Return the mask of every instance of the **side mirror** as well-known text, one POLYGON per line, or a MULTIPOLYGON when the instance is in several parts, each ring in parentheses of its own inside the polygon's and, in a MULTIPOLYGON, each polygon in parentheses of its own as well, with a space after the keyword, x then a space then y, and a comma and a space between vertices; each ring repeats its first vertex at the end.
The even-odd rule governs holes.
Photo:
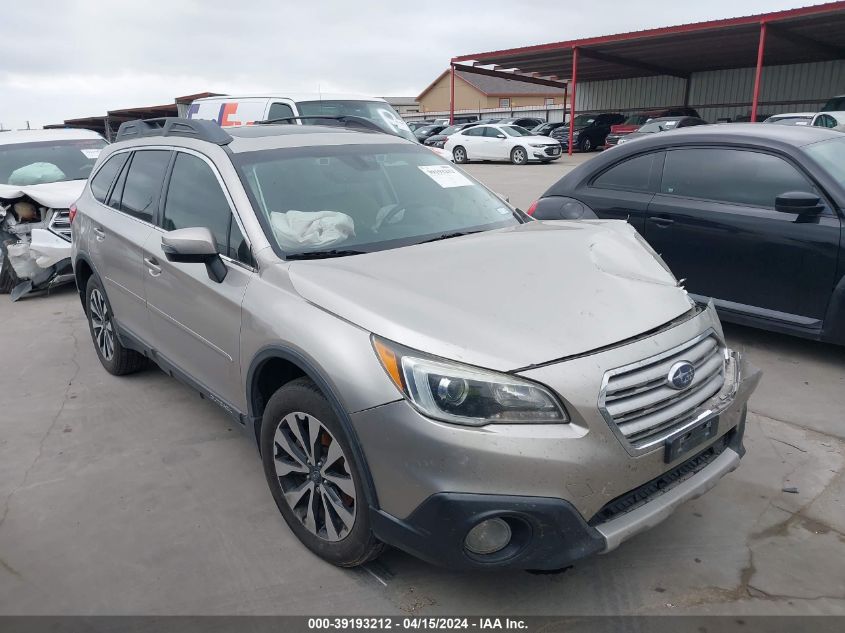
POLYGON ((496 135, 496 138, 501 139, 505 139, 506 137, 505 135, 500 133, 496 135))
POLYGON ((222 282, 226 277, 228 270, 218 254, 215 238, 209 229, 205 227, 191 227, 172 231, 162 236, 161 247, 168 261, 183 263, 205 263, 209 278, 218 283, 222 282))
POLYGON ((776 211, 795 214, 806 215, 817 215, 823 211, 824 207, 819 196, 808 192, 794 191, 784 193, 776 197, 775 206, 776 211))

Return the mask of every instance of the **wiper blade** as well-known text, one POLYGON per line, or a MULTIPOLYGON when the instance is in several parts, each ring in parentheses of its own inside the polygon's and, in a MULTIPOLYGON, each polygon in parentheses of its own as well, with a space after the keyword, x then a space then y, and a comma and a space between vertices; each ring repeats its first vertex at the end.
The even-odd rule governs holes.
POLYGON ((365 254, 365 251, 351 250, 341 250, 331 249, 333 250, 314 251, 290 254, 285 257, 286 260, 298 260, 315 259, 350 256, 355 255, 365 254))
POLYGON ((482 232, 477 230, 475 231, 471 231, 448 233, 444 234, 418 243, 426 243, 438 241, 472 234, 482 232))

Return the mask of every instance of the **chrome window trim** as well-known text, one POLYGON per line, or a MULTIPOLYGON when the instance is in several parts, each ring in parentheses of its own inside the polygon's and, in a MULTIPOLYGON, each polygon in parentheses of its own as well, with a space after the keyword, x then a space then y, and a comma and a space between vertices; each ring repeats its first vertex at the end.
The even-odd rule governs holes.
POLYGON ((654 451, 658 446, 662 446, 667 438, 687 430, 706 419, 717 415, 730 405, 736 394, 741 377, 740 370, 739 355, 728 348, 721 339, 715 330, 711 327, 691 339, 660 353, 623 366, 607 370, 603 376, 597 403, 598 409, 610 429, 632 457, 637 457, 654 451), (665 433, 643 445, 635 446, 624 435, 605 406, 606 393, 609 382, 612 377, 656 363, 690 348, 707 337, 713 337, 724 359, 725 367, 734 364, 734 377, 725 375, 725 384, 732 380, 731 388, 728 393, 724 394, 725 385, 713 398, 722 394, 722 404, 705 409, 693 419, 682 426, 665 433))

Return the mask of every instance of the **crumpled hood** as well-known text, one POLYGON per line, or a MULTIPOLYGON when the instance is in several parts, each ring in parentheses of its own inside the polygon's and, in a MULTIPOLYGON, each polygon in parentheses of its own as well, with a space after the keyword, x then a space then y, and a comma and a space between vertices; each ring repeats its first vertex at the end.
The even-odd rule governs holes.
POLYGON ((661 264, 638 241, 633 228, 624 221, 532 222, 516 227, 357 256, 292 262, 289 269, 290 280, 301 297, 363 328, 404 345, 436 355, 484 367, 506 371, 585 352, 641 334, 674 319, 691 308, 691 301, 661 264))
POLYGON ((86 179, 73 180, 22 186, 0 184, 0 199, 7 200, 14 200, 25 196, 29 197, 39 204, 51 208, 67 208, 81 196, 86 183, 86 179))

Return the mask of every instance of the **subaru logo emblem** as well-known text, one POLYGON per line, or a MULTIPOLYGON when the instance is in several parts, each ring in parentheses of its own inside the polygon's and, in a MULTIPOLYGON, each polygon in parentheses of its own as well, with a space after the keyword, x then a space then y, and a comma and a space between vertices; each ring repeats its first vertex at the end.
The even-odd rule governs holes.
POLYGON ((670 367, 667 377, 667 382, 670 387, 677 390, 682 390, 687 388, 692 384, 695 374, 695 368, 693 364, 688 361, 679 361, 670 367))

